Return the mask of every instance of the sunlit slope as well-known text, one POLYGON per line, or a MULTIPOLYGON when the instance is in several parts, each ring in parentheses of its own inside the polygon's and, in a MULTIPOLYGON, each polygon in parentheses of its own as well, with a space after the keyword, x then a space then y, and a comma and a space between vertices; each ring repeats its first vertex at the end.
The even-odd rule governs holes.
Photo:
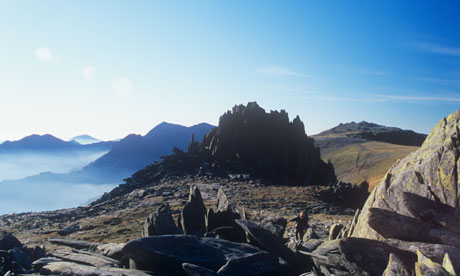
POLYGON ((337 177, 342 181, 354 183, 359 183, 365 180, 370 184, 370 190, 379 183, 391 166, 399 159, 400 159, 419 148, 415 146, 408 146, 398 145, 382 142, 371 141, 367 142, 355 144, 341 148, 335 151, 331 151, 321 157, 326 161, 330 161, 334 166, 337 177))

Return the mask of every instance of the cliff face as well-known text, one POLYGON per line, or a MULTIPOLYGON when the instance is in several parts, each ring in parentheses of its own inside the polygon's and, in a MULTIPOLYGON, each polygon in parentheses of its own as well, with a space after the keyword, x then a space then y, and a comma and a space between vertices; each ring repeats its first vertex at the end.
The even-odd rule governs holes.
MULTIPOLYGON (((396 238, 410 236, 412 241, 427 242, 433 242, 432 238, 425 235, 417 236, 418 231, 422 225, 428 226, 432 224, 432 229, 438 229, 441 225, 442 230, 451 231, 450 237, 457 237, 459 231, 454 226, 459 217, 460 187, 459 175, 460 171, 460 109, 440 121, 433 129, 421 148, 396 163, 388 172, 382 181, 370 195, 364 207, 352 236, 358 237, 382 240, 386 238, 396 238), (380 219, 383 213, 387 217, 388 223, 394 218, 410 221, 400 228, 407 232, 402 234, 402 230, 395 234, 393 229, 385 229, 376 223, 380 219), (420 223, 410 223, 416 221, 420 223)), ((457 245, 445 240, 440 242, 449 245, 457 245)))
POLYGON ((284 110, 267 113, 253 101, 246 106, 238 105, 220 117, 219 126, 205 136, 200 146, 209 150, 211 162, 217 163, 221 166, 233 169, 248 169, 254 175, 272 179, 284 185, 305 185, 328 184, 336 181, 333 166, 325 163, 320 159, 320 149, 314 146, 312 138, 307 137, 303 123, 298 116, 290 123, 288 115, 284 110))

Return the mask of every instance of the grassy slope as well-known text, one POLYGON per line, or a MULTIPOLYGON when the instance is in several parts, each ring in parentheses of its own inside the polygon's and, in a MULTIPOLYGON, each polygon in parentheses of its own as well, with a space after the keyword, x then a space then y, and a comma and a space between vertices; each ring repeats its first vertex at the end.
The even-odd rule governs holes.
POLYGON ((335 167, 335 171, 339 179, 346 182, 359 183, 366 179, 370 185, 370 190, 372 190, 381 180, 392 165, 399 159, 403 158, 410 153, 418 149, 418 147, 412 146, 404 146, 381 142, 374 142, 372 141, 348 146, 335 151, 330 152, 322 157, 325 161, 330 160, 335 167))

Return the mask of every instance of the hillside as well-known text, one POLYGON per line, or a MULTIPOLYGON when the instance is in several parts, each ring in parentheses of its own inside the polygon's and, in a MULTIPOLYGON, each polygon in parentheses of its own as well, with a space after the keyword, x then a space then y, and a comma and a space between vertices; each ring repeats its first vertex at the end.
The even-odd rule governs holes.
POLYGON ((330 161, 334 166, 335 172, 338 178, 343 181, 357 184, 363 181, 368 181, 370 191, 379 182, 391 166, 399 159, 414 151, 422 144, 427 135, 394 127, 389 127, 363 121, 358 123, 353 122, 342 124, 313 136, 315 143, 321 150, 322 159, 327 162, 330 161))

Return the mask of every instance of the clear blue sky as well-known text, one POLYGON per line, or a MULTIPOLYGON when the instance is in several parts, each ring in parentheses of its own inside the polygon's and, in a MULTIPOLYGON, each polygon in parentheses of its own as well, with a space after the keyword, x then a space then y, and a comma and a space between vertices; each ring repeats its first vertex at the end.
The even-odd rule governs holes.
POLYGON ((314 134, 343 122, 363 120, 427 133, 441 118, 460 108, 460 5, 454 1, 168 1, 0 1, 0 126, 0 140, 17 139, 32 133, 50 133, 66 139, 84 132, 102 139, 122 138, 129 133, 143 134, 162 121, 190 125, 202 122, 217 124, 219 116, 236 104, 256 101, 267 110, 284 109, 293 117, 298 114, 304 122, 308 134, 314 134))

